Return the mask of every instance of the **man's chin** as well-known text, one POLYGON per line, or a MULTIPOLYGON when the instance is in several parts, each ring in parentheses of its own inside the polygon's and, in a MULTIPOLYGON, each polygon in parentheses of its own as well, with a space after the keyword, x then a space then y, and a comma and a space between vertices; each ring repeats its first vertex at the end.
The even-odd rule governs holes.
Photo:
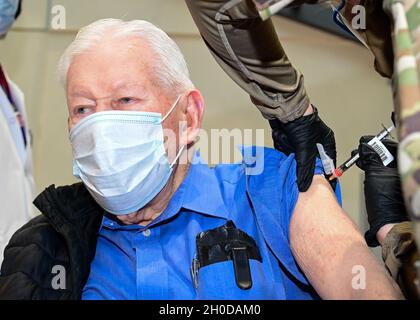
POLYGON ((148 219, 145 215, 145 214, 141 212, 141 208, 137 211, 129 214, 121 215, 116 216, 119 221, 126 225, 133 225, 135 224, 146 225, 150 224, 153 220, 154 219, 148 219))

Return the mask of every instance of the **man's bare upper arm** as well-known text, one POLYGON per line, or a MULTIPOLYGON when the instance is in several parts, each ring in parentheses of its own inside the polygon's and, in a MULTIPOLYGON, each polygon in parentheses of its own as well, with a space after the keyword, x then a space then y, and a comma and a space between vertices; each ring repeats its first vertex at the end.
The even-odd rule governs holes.
POLYGON ((300 194, 290 224, 290 236, 291 248, 295 258, 309 280, 322 298, 331 299, 373 298, 384 299, 402 297, 396 285, 388 275, 383 267, 368 248, 363 237, 356 226, 339 205, 331 188, 323 176, 315 176, 309 191, 300 194), (354 288, 355 271, 366 270, 366 289, 354 288))

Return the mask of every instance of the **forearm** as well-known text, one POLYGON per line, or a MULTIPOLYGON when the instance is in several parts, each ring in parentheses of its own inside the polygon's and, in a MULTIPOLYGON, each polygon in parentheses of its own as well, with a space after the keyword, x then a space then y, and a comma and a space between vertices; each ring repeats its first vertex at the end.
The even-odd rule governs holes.
POLYGON ((401 292, 384 268, 374 256, 367 246, 363 237, 355 225, 339 206, 335 199, 332 191, 325 179, 316 176, 308 192, 301 193, 291 222, 290 233, 292 250, 298 263, 320 296, 325 299, 397 299, 402 298, 401 292))
POLYGON ((367 246, 361 234, 359 232, 360 240, 349 243, 345 251, 345 257, 337 268, 347 270, 347 272, 340 281, 336 283, 335 292, 330 294, 333 296, 337 295, 339 296, 343 295, 345 299, 358 300, 391 300, 404 298, 397 284, 392 279, 386 271, 382 264, 380 263, 367 246), (351 286, 347 285, 351 282, 351 286), (342 290, 342 293, 337 293, 342 290))
POLYGON ((185 0, 196 24, 210 51, 218 63, 229 76, 249 94, 266 119, 278 119, 283 122, 291 121, 303 115, 307 109, 310 103, 304 87, 304 80, 302 74, 292 66, 278 39, 273 25, 270 20, 262 21, 255 8, 252 1, 202 0, 185 0))
MULTIPOLYGON (((305 272, 313 285, 323 299, 367 300, 387 300, 402 299, 403 297, 397 285, 392 279, 367 246, 361 234, 355 228, 337 233, 324 234, 324 240, 335 244, 335 246, 328 255, 323 255, 327 264, 321 269, 313 269, 309 267, 305 272)), ((345 213, 342 212, 344 218, 345 213)))

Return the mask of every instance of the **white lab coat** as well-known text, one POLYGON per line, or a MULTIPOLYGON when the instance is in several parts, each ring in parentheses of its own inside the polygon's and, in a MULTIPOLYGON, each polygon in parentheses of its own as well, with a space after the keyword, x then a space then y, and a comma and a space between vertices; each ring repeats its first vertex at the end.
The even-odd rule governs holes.
POLYGON ((33 175, 32 155, 30 143, 30 137, 26 113, 24 105, 24 97, 22 92, 13 82, 8 79, 11 94, 17 108, 23 117, 26 127, 26 133, 27 146, 25 147, 22 137, 22 132, 13 108, 4 92, 0 86, 0 264, 2 263, 4 250, 12 235, 31 218, 35 215, 32 203, 35 191, 33 175))

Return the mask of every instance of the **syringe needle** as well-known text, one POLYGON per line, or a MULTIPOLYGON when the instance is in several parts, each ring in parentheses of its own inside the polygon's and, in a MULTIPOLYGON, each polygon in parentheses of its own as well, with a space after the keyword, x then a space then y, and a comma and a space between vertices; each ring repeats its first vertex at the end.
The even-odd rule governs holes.
MULTIPOLYGON (((360 157, 359 153, 357 152, 340 166, 336 168, 333 172, 331 177, 329 177, 329 181, 331 181, 342 176, 345 172, 355 164, 360 157)), ((385 128, 384 126, 384 130, 383 130, 377 135, 376 135, 374 139, 382 140, 388 136, 395 127, 394 125, 389 126, 391 127, 385 128)), ((372 139, 371 141, 367 144, 371 143, 372 139)))

